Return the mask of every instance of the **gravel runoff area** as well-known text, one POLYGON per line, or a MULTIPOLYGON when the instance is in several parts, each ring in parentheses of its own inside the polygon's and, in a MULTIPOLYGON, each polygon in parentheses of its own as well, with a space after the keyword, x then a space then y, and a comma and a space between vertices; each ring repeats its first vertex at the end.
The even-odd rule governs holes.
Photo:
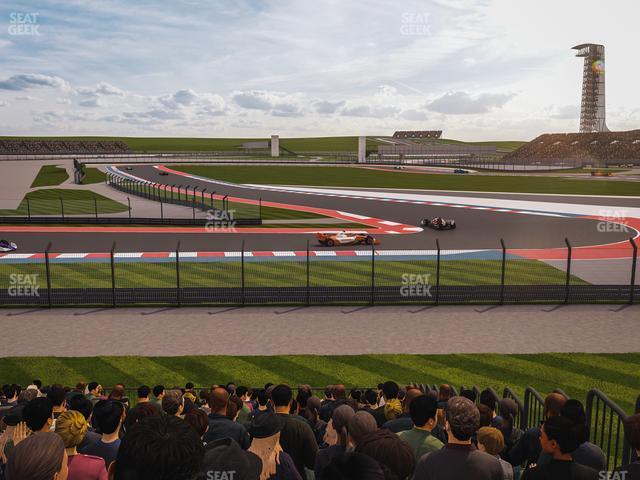
POLYGON ((325 307, 165 308, 0 310, 0 329, 9 334, 11 341, 3 342, 0 356, 59 356, 146 355, 163 356, 196 355, 366 354, 379 353, 435 354, 464 353, 531 353, 564 352, 613 353, 636 352, 640 350, 640 305, 626 306, 606 305, 530 306, 485 306, 395 307, 325 307))

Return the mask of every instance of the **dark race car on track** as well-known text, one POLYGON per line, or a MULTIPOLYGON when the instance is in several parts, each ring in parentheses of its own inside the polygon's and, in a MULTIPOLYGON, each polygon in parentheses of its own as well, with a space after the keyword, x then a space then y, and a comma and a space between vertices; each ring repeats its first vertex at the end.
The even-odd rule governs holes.
POLYGON ((0 252, 9 252, 16 251, 17 249, 17 245, 13 242, 11 242, 3 239, 1 240, 0 241, 0 252))
POLYGON ((366 232, 349 232, 343 231, 337 232, 316 232, 316 237, 320 244, 330 247, 338 245, 359 245, 363 244, 368 245, 377 245, 381 242, 366 232))
POLYGON ((456 224, 455 220, 451 219, 444 219, 440 217, 438 217, 431 219, 423 219, 421 222, 421 226, 426 227, 432 228, 438 230, 447 230, 456 228, 456 224))

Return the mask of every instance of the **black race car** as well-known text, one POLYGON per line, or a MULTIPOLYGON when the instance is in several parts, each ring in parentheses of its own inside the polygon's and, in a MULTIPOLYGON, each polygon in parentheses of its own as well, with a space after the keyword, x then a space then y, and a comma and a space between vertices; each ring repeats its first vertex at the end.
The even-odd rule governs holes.
POLYGON ((440 217, 438 217, 431 219, 424 219, 420 222, 422 227, 427 227, 432 228, 438 230, 447 230, 456 228, 456 224, 455 220, 451 219, 444 219, 440 217))
POLYGON ((168 172, 164 171, 160 171, 159 174, 161 176, 168 176, 168 172))

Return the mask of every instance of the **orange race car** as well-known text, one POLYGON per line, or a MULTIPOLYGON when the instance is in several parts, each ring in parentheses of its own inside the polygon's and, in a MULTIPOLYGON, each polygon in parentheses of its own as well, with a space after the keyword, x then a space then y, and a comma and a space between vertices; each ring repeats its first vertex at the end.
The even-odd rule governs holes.
POLYGON ((370 245, 377 245, 381 242, 366 232, 347 232, 343 230, 338 232, 334 231, 316 232, 316 237, 320 244, 330 247, 337 245, 359 245, 363 244, 370 245))

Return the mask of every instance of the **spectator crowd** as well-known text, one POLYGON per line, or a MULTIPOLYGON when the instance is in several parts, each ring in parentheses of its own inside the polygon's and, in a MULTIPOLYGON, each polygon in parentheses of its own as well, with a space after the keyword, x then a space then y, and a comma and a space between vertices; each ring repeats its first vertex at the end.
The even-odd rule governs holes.
POLYGON ((559 161, 567 160, 580 161, 596 164, 603 162, 607 162, 615 164, 636 163, 640 160, 640 130, 619 132, 575 133, 551 134, 542 134, 530 142, 523 145, 503 158, 506 161, 518 162, 536 160, 559 161))
POLYGON ((30 386, 4 385, 0 394, 0 480, 300 480, 304 479, 333 480, 461 480, 539 480, 640 479, 640 413, 624 419, 624 436, 636 453, 634 462, 607 473, 604 451, 589 441, 584 405, 559 393, 551 393, 544 399, 544 421, 524 432, 517 427, 518 406, 512 399, 496 399, 492 391, 462 390, 458 396, 449 385, 441 385, 438 391, 388 381, 371 390, 346 389, 344 385, 327 386, 320 399, 308 385, 299 385, 295 391, 287 384, 266 384, 264 388, 252 389, 230 383, 197 391, 191 382, 182 387, 139 386, 135 399, 128 397, 125 385, 116 385, 107 393, 98 382, 78 383, 74 389, 58 385, 44 386, 36 379, 30 386))
POLYGON ((40 140, 18 139, 0 139, 0 155, 45 155, 68 154, 104 154, 129 153, 130 151, 128 147, 124 142, 103 140, 101 141, 79 140, 75 141, 69 140, 40 140))

